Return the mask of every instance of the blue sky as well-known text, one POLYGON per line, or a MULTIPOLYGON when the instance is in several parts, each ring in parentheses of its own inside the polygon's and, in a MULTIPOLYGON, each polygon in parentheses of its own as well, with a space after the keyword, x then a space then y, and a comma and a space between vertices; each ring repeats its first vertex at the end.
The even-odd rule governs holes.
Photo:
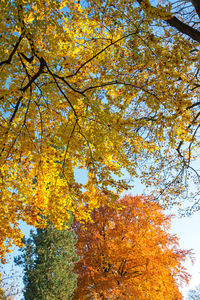
POLYGON ((195 212, 191 217, 177 218, 173 220, 171 232, 176 233, 180 240, 180 247, 186 249, 193 249, 194 254, 195 258, 195 261, 193 265, 189 262, 188 262, 184 265, 187 267, 188 271, 192 276, 189 286, 183 287, 182 291, 183 291, 184 295, 187 295, 186 294, 189 289, 193 289, 196 286, 200 284, 200 241, 199 237, 200 221, 200 212, 195 212))

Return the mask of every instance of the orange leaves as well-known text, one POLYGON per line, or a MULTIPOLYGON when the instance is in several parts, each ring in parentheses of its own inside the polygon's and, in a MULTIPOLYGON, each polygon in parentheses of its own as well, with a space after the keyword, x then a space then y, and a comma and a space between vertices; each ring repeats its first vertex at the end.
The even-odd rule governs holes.
POLYGON ((165 216, 162 211, 159 205, 146 197, 141 196, 134 197, 130 196, 126 196, 117 202, 123 208, 116 210, 104 205, 92 212, 92 223, 85 223, 83 227, 76 221, 74 226, 78 237, 77 250, 81 259, 77 265, 78 281, 78 287, 76 291, 75 299, 94 299, 95 295, 99 300, 102 296, 111 299, 139 299, 181 299, 181 294, 178 290, 178 284, 188 281, 189 276, 185 271, 182 264, 185 259, 190 255, 190 251, 183 250, 178 248, 178 240, 176 236, 172 236, 167 230, 170 222, 170 216, 165 216))

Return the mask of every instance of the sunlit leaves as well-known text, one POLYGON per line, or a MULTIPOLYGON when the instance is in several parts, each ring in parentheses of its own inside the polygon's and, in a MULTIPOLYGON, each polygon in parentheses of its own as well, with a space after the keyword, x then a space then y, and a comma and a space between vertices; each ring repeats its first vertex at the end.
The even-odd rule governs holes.
POLYGON ((136 177, 139 166, 144 181, 148 185, 154 183, 166 201, 170 201, 172 196, 183 196, 181 184, 177 186, 177 181, 182 178, 196 155, 193 150, 198 144, 198 94, 194 77, 194 68, 197 64, 198 51, 194 50, 197 44, 178 35, 174 36, 152 13, 148 16, 135 1, 90 1, 86 2, 70 1, 15 0, 1 2, 1 22, 3 30, 0 41, 1 68, 0 109, 0 129, 1 205, 2 243, 8 236, 17 242, 12 226, 16 229, 21 219, 34 226, 45 226, 42 215, 49 218, 57 228, 61 228, 63 223, 68 220, 68 211, 72 212, 80 219, 88 219, 92 209, 99 206, 97 199, 102 190, 114 201, 121 192, 129 187, 123 176, 124 170, 129 178, 136 177), (74 175, 77 168, 83 168, 88 174, 85 184, 78 183, 74 175))
POLYGON ((189 277, 183 266, 183 261, 190 255, 190 251, 183 250, 178 248, 178 238, 168 232, 170 227, 171 217, 163 214, 161 207, 150 199, 141 196, 134 197, 130 196, 126 196, 117 202, 121 208, 117 210, 106 206, 106 196, 101 194, 101 207, 92 211, 92 222, 81 224, 76 221, 74 226, 78 237, 77 249, 81 259, 78 263, 76 269, 78 276, 78 287, 76 291, 75 299, 98 299, 102 298, 117 299, 145 299, 182 299, 182 296, 178 289, 180 284, 188 281, 189 277))

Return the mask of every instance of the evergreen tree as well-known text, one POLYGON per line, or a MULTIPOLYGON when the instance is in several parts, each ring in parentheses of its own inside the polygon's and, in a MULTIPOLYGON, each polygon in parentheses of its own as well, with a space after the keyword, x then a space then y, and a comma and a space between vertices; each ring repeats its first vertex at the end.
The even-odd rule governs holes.
POLYGON ((50 222, 45 229, 37 229, 36 234, 32 231, 29 239, 23 239, 23 243, 25 243, 25 247, 21 249, 22 255, 15 258, 15 264, 24 266, 24 272, 25 272, 23 280, 25 285, 24 292, 24 296, 25 300, 55 300, 59 299, 62 300, 66 299, 67 300, 72 299, 74 290, 75 290, 77 283, 76 275, 73 272, 75 262, 78 261, 78 257, 75 252, 75 234, 71 229, 61 230, 63 231, 56 230, 54 226, 50 222))

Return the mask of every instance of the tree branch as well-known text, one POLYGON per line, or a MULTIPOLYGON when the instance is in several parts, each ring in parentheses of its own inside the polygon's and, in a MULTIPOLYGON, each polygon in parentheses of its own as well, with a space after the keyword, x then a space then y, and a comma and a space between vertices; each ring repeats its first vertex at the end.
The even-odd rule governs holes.
POLYGON ((188 36, 194 40, 200 43, 200 32, 197 30, 184 23, 177 18, 176 17, 172 17, 171 19, 165 20, 169 25, 175 28, 180 32, 187 35, 188 36))
MULTIPOLYGON (((181 33, 185 34, 192 39, 200 43, 200 33, 199 31, 184 23, 174 16, 170 16, 166 18, 166 16, 163 16, 163 11, 159 8, 152 6, 148 0, 137 0, 137 1, 142 7, 144 11, 149 10, 149 9, 153 11, 154 11, 154 16, 155 14, 157 19, 158 18, 164 21, 169 25, 174 28, 175 28, 181 33)), ((193 2, 197 2, 197 0, 193 0, 192 3, 194 4, 193 2)))
POLYGON ((199 0, 191 0, 192 3, 200 19, 200 4, 199 0))
POLYGON ((42 73, 44 68, 46 65, 46 63, 44 59, 42 58, 40 58, 40 66, 38 71, 29 81, 26 86, 25 86, 20 90, 23 92, 25 92, 31 85, 41 74, 42 73))
POLYGON ((8 59, 1 62, 0 61, 0 66, 4 64, 10 64, 12 59, 18 48, 18 47, 24 36, 24 34, 21 34, 11 53, 10 54, 8 59))

